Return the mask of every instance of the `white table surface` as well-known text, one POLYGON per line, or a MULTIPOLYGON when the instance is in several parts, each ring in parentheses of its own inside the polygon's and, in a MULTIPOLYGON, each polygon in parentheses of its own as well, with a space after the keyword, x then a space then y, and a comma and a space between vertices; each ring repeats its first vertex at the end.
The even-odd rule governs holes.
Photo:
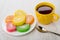
MULTIPOLYGON (((60 40, 60 36, 58 36, 50 33, 41 33, 37 31, 35 28, 32 32, 24 36, 14 37, 14 36, 9 35, 4 32, 1 28, 2 27, 1 21, 2 21, 3 18, 3 15, 5 15, 4 12, 6 13, 6 10, 8 10, 7 8, 9 7, 9 10, 12 10, 13 11, 14 10, 17 10, 13 8, 16 7, 17 9, 22 9, 25 10, 27 13, 33 13, 34 12, 33 10, 36 4, 43 1, 48 1, 51 2, 56 5, 56 11, 60 15, 59 11, 60 12, 60 7, 59 7, 60 6, 60 0, 0 0, 0 40, 60 40), (14 6, 17 5, 17 6, 14 6), (7 5, 8 5, 8 6, 7 5), (10 6, 10 7, 9 6, 10 6), (19 8, 20 7, 20 8, 19 8), (4 11, 5 10, 5 11, 4 11)), ((57 33, 60 33, 60 30, 59 29, 60 29, 60 27, 57 28, 57 27, 52 28, 53 31, 56 31, 57 33)), ((9 13, 9 12, 8 12, 9 13)), ((55 26, 55 25, 54 25, 55 26)))

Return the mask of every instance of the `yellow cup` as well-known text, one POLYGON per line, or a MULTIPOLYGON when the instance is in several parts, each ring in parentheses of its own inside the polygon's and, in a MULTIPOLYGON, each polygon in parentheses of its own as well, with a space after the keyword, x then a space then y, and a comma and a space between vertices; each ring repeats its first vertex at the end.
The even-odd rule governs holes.
POLYGON ((46 2, 42 2, 38 4, 37 4, 35 8, 35 12, 39 23, 44 24, 51 24, 49 23, 54 22, 58 20, 59 18, 60 17, 56 14, 55 13, 55 7, 52 3, 46 2), (52 12, 48 14, 42 14, 37 11, 37 8, 41 7, 39 6, 44 6, 42 5, 46 5, 53 8, 52 12))

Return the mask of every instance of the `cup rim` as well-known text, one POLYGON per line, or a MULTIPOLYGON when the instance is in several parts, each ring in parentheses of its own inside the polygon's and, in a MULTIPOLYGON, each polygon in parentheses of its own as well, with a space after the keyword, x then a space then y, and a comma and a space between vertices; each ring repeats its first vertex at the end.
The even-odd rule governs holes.
MULTIPOLYGON (((49 15, 49 14, 52 14, 55 9, 55 6, 51 3, 50 2, 42 2, 37 4, 38 4, 35 6, 35 11, 39 13, 38 11, 36 10, 38 7, 37 7, 39 4, 46 3, 51 4, 46 6, 50 6, 51 8, 53 8, 52 12, 48 14, 42 14, 42 13, 40 13, 41 15, 49 15), (52 5, 51 7, 50 5, 52 5), (53 7, 52 7, 53 6, 53 7)), ((45 4, 43 4, 44 6, 45 4)))

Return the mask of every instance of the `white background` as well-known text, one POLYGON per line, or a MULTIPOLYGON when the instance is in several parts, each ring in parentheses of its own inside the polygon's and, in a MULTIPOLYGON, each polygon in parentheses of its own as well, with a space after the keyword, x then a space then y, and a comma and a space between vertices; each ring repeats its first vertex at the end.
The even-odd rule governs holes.
MULTIPOLYGON (((4 16, 5 15, 12 12, 13 14, 14 10, 19 9, 25 10, 27 13, 32 13, 33 14, 34 13, 34 9, 35 5, 43 1, 48 1, 53 3, 56 7, 56 11, 55 12, 60 15, 60 0, 0 0, 0 40, 60 40, 60 36, 55 35, 50 33, 41 33, 39 32, 35 29, 30 33, 24 36, 18 37, 14 37, 9 35, 4 32, 3 31, 1 28, 2 27, 1 22, 4 16), (15 7, 16 7, 16 8, 15 9, 15 7)), ((60 29, 60 27, 57 28, 57 27, 56 27, 51 30, 55 30, 56 28, 56 32, 60 33, 60 30, 57 29, 60 29)))

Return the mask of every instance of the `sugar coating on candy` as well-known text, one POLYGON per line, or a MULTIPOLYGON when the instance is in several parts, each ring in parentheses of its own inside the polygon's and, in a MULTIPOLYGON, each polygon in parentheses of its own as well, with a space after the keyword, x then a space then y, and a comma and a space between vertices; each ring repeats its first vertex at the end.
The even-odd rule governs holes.
POLYGON ((26 18, 26 23, 28 24, 32 24, 34 21, 34 17, 31 15, 27 15, 26 18))
POLYGON ((22 17, 27 15, 26 14, 23 10, 17 10, 14 15, 17 16, 21 17, 22 15, 22 17))
POLYGON ((16 31, 16 26, 11 23, 7 23, 6 26, 6 28, 8 32, 12 32, 16 31))
POLYGON ((30 29, 30 25, 29 24, 25 24, 21 26, 17 26, 17 31, 20 32, 25 32, 29 30, 30 29))
POLYGON ((25 23, 26 19, 26 17, 14 17, 13 22, 14 25, 19 26, 23 25, 25 23))
POLYGON ((12 22, 12 21, 14 17, 13 15, 10 15, 6 17, 5 22, 7 23, 12 22))

